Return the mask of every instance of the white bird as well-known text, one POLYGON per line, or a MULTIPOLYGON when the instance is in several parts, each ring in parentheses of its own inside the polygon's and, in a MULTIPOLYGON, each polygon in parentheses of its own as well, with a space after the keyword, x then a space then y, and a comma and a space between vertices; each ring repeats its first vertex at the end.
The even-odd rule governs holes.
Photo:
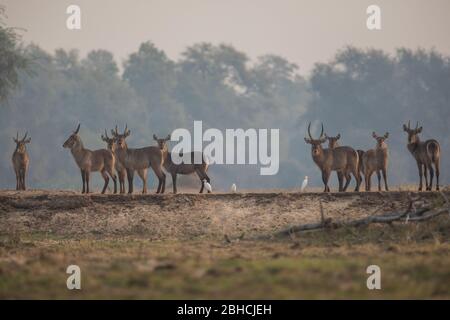
POLYGON ((305 177, 301 186, 301 192, 305 192, 304 191, 307 186, 308 182, 308 176, 305 176, 305 177))
POLYGON ((234 182, 231 186, 230 190, 232 193, 236 193, 237 189, 237 187, 235 183, 234 182))
POLYGON ((212 192, 212 188, 210 184, 208 183, 206 179, 204 179, 203 182, 204 187, 205 187, 208 192, 212 192))

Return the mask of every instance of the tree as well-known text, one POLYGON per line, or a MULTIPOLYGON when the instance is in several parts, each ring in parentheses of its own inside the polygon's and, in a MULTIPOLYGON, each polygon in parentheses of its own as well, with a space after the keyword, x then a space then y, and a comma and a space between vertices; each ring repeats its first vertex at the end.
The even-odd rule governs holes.
POLYGON ((25 57, 24 52, 20 44, 20 37, 15 28, 7 27, 5 26, 3 21, 5 10, 3 6, 0 6, 0 103, 5 102, 11 93, 19 85, 19 72, 22 70, 29 70, 29 60, 25 57))

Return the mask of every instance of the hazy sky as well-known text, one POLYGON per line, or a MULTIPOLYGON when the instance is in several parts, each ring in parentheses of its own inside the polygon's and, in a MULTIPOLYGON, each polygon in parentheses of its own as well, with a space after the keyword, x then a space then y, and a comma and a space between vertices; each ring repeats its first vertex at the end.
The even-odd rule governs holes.
POLYGON ((2 0, 2 4, 6 7, 8 17, 6 22, 9 26, 22 27, 26 29, 23 35, 24 42, 34 42, 50 52, 57 48, 78 48, 83 56, 89 50, 102 48, 112 51, 120 63, 130 53, 136 50, 141 42, 150 40, 163 50, 173 59, 177 59, 186 46, 198 42, 227 43, 246 53, 252 58, 268 53, 281 55, 298 64, 302 73, 308 72, 315 62, 328 61, 338 49, 349 44, 361 47, 375 47, 390 51, 399 46, 434 48, 443 53, 450 54, 450 0, 444 0, 280 0, 2 0), (382 31, 369 31, 366 27, 366 8, 371 4, 380 5, 382 12, 382 31), (80 5, 82 14, 82 31, 71 31, 66 28, 66 7, 71 4, 80 5))

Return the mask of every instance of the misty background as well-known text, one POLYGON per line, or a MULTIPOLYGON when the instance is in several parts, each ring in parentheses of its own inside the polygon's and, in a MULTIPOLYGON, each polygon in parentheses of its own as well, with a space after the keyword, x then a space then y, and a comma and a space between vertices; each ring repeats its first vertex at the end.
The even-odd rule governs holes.
MULTIPOLYGON (((440 142, 442 150, 441 167, 441 184, 449 184, 449 161, 450 79, 450 54, 435 48, 403 47, 391 48, 343 45, 329 53, 330 59, 314 61, 306 71, 299 67, 299 63, 273 51, 256 55, 231 44, 205 40, 195 41, 184 46, 174 59, 161 47, 143 37, 134 51, 116 56, 113 49, 55 49, 22 39, 17 45, 30 62, 27 70, 18 72, 18 87, 0 107, 0 143, 3 147, 0 157, 0 188, 13 188, 16 184, 10 158, 15 147, 12 139, 18 129, 21 136, 27 131, 32 139, 28 149, 31 158, 28 186, 32 188, 81 188, 80 174, 69 150, 62 148, 62 144, 80 121, 80 134, 86 147, 92 149, 105 147, 99 136, 117 124, 122 131, 126 122, 132 133, 128 140, 129 147, 153 146, 152 135, 165 136, 176 128, 192 128, 194 120, 203 120, 203 128, 280 128, 280 170, 276 176, 259 176, 259 166, 213 165, 209 171, 214 189, 225 190, 234 182, 241 188, 286 188, 299 187, 305 175, 309 175, 312 186, 322 186, 320 172, 311 159, 310 148, 303 140, 308 122, 313 121, 313 134, 318 136, 322 122, 328 135, 342 134, 341 144, 364 150, 375 147, 372 131, 382 134, 389 131, 390 162, 387 176, 391 185, 419 183, 415 161, 406 148, 406 135, 402 129, 403 123, 419 121, 424 128, 421 139, 435 138, 440 142)), ((186 184, 197 187, 197 177, 180 179, 180 192, 186 184)), ((149 183, 155 187, 155 175, 149 171, 149 183)), ((93 181, 99 186, 102 179, 95 172, 93 181)), ((330 184, 336 188, 337 180, 334 173, 330 184)), ((292 32, 290 42, 301 41, 292 32)), ((122 38, 113 38, 120 45, 122 38)), ((296 58, 303 59, 301 51, 296 58)))

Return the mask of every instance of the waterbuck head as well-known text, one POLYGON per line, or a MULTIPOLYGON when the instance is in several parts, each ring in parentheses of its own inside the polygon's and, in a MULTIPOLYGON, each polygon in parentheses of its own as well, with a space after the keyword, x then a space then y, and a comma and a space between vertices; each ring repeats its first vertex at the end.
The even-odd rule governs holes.
POLYGON ((168 142, 171 138, 170 134, 165 138, 158 138, 154 133, 153 135, 153 139, 157 142, 158 146, 161 150, 166 150, 167 148, 167 140, 168 142))
POLYGON ((323 151, 321 144, 325 143, 327 140, 324 135, 324 131, 323 124, 322 125, 320 137, 318 139, 314 139, 311 134, 310 129, 311 125, 311 121, 308 126, 308 132, 309 138, 304 137, 304 139, 307 144, 311 144, 311 151, 313 156, 319 156, 323 151))
POLYGON ((333 149, 339 146, 338 140, 342 137, 341 136, 339 133, 338 135, 333 137, 327 136, 327 134, 325 134, 325 137, 328 141, 328 147, 331 149, 333 149))
POLYGON ((422 132, 422 127, 423 126, 419 127, 419 123, 417 121, 415 129, 411 129, 410 125, 410 121, 408 121, 408 125, 407 127, 404 123, 403 127, 404 131, 408 133, 408 142, 409 144, 413 144, 419 142, 419 139, 418 134, 422 132))
POLYGON ((114 138, 110 138, 107 133, 106 129, 105 128, 105 132, 104 136, 102 133, 101 138, 102 140, 107 143, 107 148, 112 151, 114 151, 116 147, 116 139, 114 138))
POLYGON ((26 151, 26 144, 30 143, 31 142, 31 138, 27 138, 28 133, 26 132, 25 136, 21 139, 19 139, 19 134, 17 131, 17 134, 15 138, 13 138, 13 139, 16 144, 16 152, 21 153, 25 153, 26 151))
POLYGON ((66 148, 72 149, 72 148, 77 146, 81 144, 81 140, 79 135, 78 134, 80 128, 80 124, 79 123, 75 131, 70 135, 68 139, 64 142, 63 147, 66 148))
POLYGON ((117 126, 116 125, 115 130, 111 130, 111 132, 116 142, 118 148, 124 149, 127 148, 126 141, 125 141, 127 137, 131 134, 131 132, 127 127, 127 125, 126 125, 123 133, 121 134, 119 134, 117 126))
POLYGON ((374 131, 372 134, 373 138, 377 140, 377 148, 382 148, 386 147, 385 140, 389 137, 389 133, 387 131, 384 136, 378 136, 374 131))

